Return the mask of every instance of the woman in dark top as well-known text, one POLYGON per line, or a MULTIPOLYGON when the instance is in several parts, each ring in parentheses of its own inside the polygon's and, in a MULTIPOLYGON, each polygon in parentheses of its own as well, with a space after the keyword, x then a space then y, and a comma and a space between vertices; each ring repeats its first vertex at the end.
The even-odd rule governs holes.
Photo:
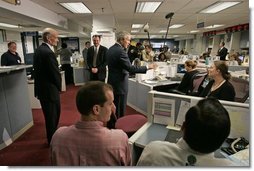
POLYGON ((220 100, 234 101, 235 97, 235 91, 233 85, 227 80, 229 80, 231 76, 229 72, 228 71, 228 67, 225 61, 215 61, 213 65, 209 68, 208 72, 209 76, 209 77, 213 78, 211 80, 205 88, 201 93, 200 96, 203 97, 214 97, 220 100))
POLYGON ((198 72, 198 70, 196 70, 197 62, 193 60, 187 60, 185 63, 185 68, 187 72, 185 73, 181 82, 177 88, 177 90, 182 92, 186 94, 188 94, 189 91, 192 91, 192 81, 193 76, 197 74, 198 72))

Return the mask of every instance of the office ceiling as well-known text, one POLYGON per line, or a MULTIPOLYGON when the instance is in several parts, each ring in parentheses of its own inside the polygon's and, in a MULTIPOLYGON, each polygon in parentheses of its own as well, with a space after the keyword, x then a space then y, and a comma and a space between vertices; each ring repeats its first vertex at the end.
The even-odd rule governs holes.
MULTIPOLYGON (((250 19, 249 0, 241 0, 242 2, 237 5, 222 11, 215 14, 201 14, 198 12, 220 0, 155 0, 158 1, 162 1, 162 3, 155 13, 135 13, 136 2, 142 0, 29 0, 31 1, 67 19, 68 19, 69 27, 73 24, 79 25, 86 34, 76 33, 72 29, 68 29, 59 27, 55 27, 57 29, 63 34, 70 36, 90 37, 90 33, 92 29, 93 15, 97 15, 112 16, 115 21, 115 26, 112 27, 117 31, 124 30, 131 32, 131 28, 132 24, 149 24, 149 32, 151 38, 163 38, 166 33, 160 33, 161 30, 166 30, 169 20, 164 17, 170 12, 174 12, 174 15, 171 21, 171 25, 176 24, 184 24, 183 27, 175 29, 169 29, 168 38, 175 36, 189 35, 191 30, 199 30, 199 33, 215 30, 220 30, 224 28, 240 24, 249 23, 250 19), (60 2, 76 2, 78 1, 83 2, 92 12, 92 14, 73 14, 58 4, 60 2), (197 29, 197 23, 204 22, 205 26, 218 24, 222 24, 225 26, 214 29, 197 29)), ((40 19, 35 19, 28 16, 24 16, 9 10, 0 7, 1 11, 0 16, 0 22, 3 22, 11 24, 19 24, 23 26, 21 30, 24 31, 41 30, 46 27, 54 27, 53 25, 45 22, 40 19)), ((142 27, 138 33, 131 33, 137 38, 143 38, 147 36, 142 27)), ((222 0, 225 1, 234 1, 232 0, 222 0)))

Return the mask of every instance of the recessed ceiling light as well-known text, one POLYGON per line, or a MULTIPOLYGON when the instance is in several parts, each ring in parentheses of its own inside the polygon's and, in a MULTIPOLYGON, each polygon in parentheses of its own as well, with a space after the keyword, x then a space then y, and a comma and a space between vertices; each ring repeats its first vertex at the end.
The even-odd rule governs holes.
POLYGON ((13 28, 20 28, 20 26, 16 25, 9 24, 5 23, 0 23, 0 26, 4 27, 13 28))
POLYGON ((139 32, 139 30, 131 30, 131 33, 135 33, 139 32))
POLYGON ((160 5, 162 2, 138 2, 137 1, 136 6, 135 12, 138 13, 154 13, 160 5))
POLYGON ((80 2, 74 2, 70 3, 58 3, 73 13, 91 13, 91 11, 86 7, 84 3, 80 2))
POLYGON ((172 29, 173 28, 179 28, 185 25, 182 24, 175 24, 169 27, 170 28, 172 29))
POLYGON ((166 33, 166 30, 161 30, 158 32, 162 33, 166 33))
POLYGON ((217 2, 214 4, 199 12, 202 13, 216 13, 223 10, 238 4, 241 2, 237 1, 239 2, 236 1, 232 1, 234 2, 217 2))
POLYGON ((220 27, 225 25, 214 24, 216 25, 211 25, 203 28, 207 29, 210 29, 220 27))
POLYGON ((145 24, 132 24, 132 28, 142 28, 144 25, 145 24))
POLYGON ((191 30, 190 33, 194 33, 199 32, 199 30, 191 30))

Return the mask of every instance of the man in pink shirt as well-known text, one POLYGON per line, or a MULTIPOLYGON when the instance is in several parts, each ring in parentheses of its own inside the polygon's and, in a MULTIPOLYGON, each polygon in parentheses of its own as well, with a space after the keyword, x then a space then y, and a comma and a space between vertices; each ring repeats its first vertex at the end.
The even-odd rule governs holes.
POLYGON ((78 92, 76 98, 76 103, 78 110, 81 114, 81 120, 74 125, 59 128, 52 137, 50 151, 51 149, 51 160, 53 165, 70 166, 84 165, 85 166, 127 166, 131 165, 131 158, 127 135, 121 130, 114 129, 110 130, 103 125, 110 119, 110 115, 115 111, 115 106, 113 102, 114 98, 112 87, 108 84, 98 81, 92 81, 85 84, 78 92))

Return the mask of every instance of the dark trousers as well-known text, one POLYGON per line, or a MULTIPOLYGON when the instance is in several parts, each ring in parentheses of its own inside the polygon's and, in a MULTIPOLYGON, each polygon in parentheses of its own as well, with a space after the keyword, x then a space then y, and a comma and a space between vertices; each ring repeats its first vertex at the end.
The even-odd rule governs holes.
POLYGON ((127 102, 127 94, 114 94, 114 103, 116 107, 116 117, 119 118, 124 116, 126 108, 127 102))
POLYGON ((94 73, 90 72, 90 81, 100 81, 105 82, 105 78, 103 79, 99 79, 98 73, 94 73))
POLYGON ((73 69, 70 64, 63 64, 62 67, 61 67, 64 72, 65 70, 65 78, 66 84, 73 84, 73 69))
POLYGON ((60 115, 60 100, 58 101, 52 101, 40 100, 40 102, 44 115, 45 122, 46 126, 46 131, 48 143, 49 145, 51 141, 53 135, 57 129, 59 121, 60 115))

